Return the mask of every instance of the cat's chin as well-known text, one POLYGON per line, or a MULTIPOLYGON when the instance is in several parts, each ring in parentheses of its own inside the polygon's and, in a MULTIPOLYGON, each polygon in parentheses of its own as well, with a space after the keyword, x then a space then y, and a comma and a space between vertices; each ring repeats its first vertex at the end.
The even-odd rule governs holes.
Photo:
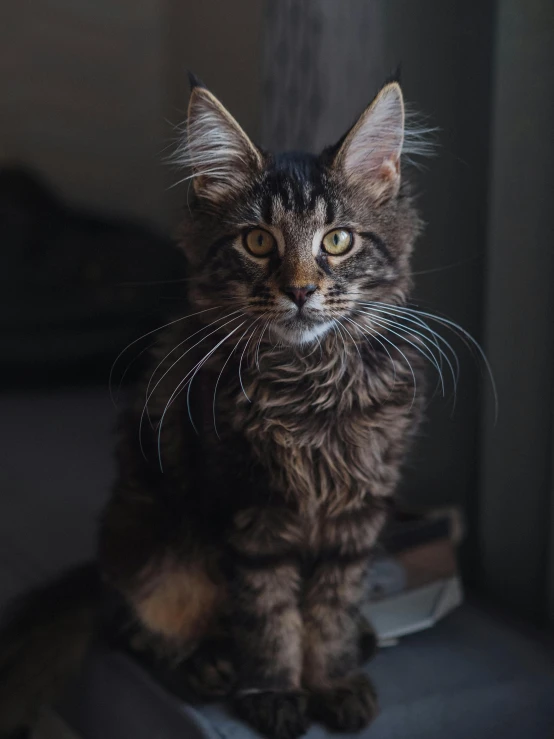
POLYGON ((298 321, 281 324, 276 323, 272 327, 272 333, 278 336, 280 340, 289 345, 296 346, 300 346, 310 344, 314 342, 320 337, 327 333, 332 327, 333 321, 325 321, 314 323, 307 325, 298 321))

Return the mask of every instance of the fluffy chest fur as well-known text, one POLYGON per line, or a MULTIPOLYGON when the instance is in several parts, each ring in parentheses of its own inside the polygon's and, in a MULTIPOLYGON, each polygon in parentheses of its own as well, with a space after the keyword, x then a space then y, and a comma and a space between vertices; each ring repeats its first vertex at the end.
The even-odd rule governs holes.
POLYGON ((257 460, 267 469, 272 487, 288 498, 294 499, 302 510, 313 512, 320 510, 331 514, 358 506, 369 496, 381 497, 390 494, 398 479, 399 467, 410 427, 414 425, 413 389, 406 375, 406 368, 389 356, 381 362, 371 361, 362 349, 351 346, 346 350, 331 336, 320 349, 292 353, 287 350, 271 352, 246 374, 245 393, 240 392, 233 399, 233 429, 245 435, 257 460))

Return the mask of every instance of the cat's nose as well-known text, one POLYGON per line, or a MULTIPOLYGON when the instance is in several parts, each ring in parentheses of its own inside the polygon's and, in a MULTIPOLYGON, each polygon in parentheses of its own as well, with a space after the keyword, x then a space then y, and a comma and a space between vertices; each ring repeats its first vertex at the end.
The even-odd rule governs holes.
POLYGON ((312 284, 301 286, 288 286, 283 288, 283 292, 300 308, 305 304, 310 295, 312 295, 316 290, 318 286, 312 284))

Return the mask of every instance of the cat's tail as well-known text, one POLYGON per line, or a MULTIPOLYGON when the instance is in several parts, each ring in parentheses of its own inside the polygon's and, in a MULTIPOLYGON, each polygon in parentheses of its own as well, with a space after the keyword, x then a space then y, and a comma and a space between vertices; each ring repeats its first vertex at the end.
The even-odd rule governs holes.
POLYGON ((87 564, 70 571, 51 584, 31 592, 13 604, 0 624, 0 739, 19 736, 18 732, 34 724, 40 708, 53 702, 58 697, 66 682, 78 669, 93 635, 102 597, 102 587, 97 567, 93 564, 87 564))

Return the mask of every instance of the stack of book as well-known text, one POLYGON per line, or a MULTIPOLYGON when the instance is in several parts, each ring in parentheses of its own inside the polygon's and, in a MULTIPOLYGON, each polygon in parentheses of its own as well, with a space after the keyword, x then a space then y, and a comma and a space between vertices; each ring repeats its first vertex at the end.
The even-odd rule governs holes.
POLYGON ((367 586, 368 596, 361 610, 375 629, 380 646, 394 645, 400 637, 431 627, 463 601, 463 591, 457 565, 457 546, 463 537, 464 525, 461 510, 454 508, 443 508, 417 512, 397 512, 383 531, 378 549, 370 570, 367 586))

